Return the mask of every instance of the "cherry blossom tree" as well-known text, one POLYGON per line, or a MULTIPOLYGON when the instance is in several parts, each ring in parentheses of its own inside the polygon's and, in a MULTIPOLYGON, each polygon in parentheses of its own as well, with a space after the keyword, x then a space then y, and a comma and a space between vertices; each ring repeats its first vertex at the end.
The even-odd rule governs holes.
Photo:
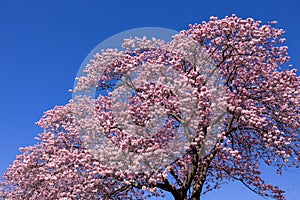
POLYGON ((20 149, 22 153, 16 159, 5 174, 1 183, 0 198, 7 199, 144 199, 149 196, 164 196, 165 192, 171 193, 176 200, 199 200, 202 196, 228 182, 237 181, 258 195, 281 200, 286 198, 283 191, 262 179, 261 165, 274 166, 280 175, 287 167, 299 167, 300 89, 299 79, 295 69, 289 69, 285 66, 289 59, 283 37, 284 31, 274 27, 275 21, 265 25, 250 18, 244 20, 233 15, 222 19, 211 17, 209 21, 194 25, 174 36, 172 41, 167 42, 156 39, 138 38, 125 39, 123 45, 124 51, 109 49, 99 52, 85 69, 85 75, 78 77, 74 92, 90 92, 93 87, 97 89, 99 95, 94 99, 80 94, 64 106, 56 106, 53 110, 47 111, 37 124, 44 129, 36 145, 20 149))

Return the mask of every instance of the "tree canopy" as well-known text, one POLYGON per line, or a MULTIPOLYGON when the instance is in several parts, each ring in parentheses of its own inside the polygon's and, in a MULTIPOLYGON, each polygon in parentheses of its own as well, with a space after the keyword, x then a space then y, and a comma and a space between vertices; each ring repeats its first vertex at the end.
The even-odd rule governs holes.
POLYGON ((295 69, 289 69, 285 66, 289 60, 283 30, 275 28, 275 21, 265 25, 250 18, 242 19, 234 15, 221 19, 212 16, 209 21, 193 25, 177 34, 168 42, 153 38, 130 38, 123 40, 124 51, 109 49, 99 52, 85 69, 85 75, 78 77, 75 92, 88 92, 95 87, 99 95, 94 99, 80 94, 65 106, 58 106, 46 112, 37 124, 45 130, 38 137, 39 142, 35 145, 19 149, 21 153, 3 176, 0 191, 0 197, 4 199, 145 199, 148 195, 163 196, 165 191, 170 192, 175 199, 199 200, 202 195, 220 187, 225 183, 238 180, 246 187, 259 195, 281 200, 285 199, 283 190, 264 181, 261 176, 261 165, 274 166, 280 175, 286 167, 299 167, 300 89, 299 79, 295 69))

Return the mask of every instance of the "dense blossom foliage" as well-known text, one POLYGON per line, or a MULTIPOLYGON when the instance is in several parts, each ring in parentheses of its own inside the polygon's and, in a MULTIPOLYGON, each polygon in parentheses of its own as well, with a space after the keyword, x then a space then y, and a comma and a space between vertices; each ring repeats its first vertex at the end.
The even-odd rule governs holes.
POLYGON ((40 142, 33 146, 21 148, 21 152, 5 174, 1 183, 0 198, 9 199, 145 199, 147 195, 164 195, 162 191, 168 191, 177 199, 188 199, 199 200, 200 196, 230 181, 239 181, 255 193, 281 200, 285 199, 284 192, 277 187, 265 182, 261 176, 261 165, 274 166, 280 175, 286 167, 299 167, 300 89, 300 79, 296 74, 296 70, 284 68, 289 58, 283 36, 284 30, 274 28, 275 22, 265 25, 250 18, 243 20, 234 15, 223 19, 211 17, 209 21, 196 24, 174 36, 170 42, 144 38, 126 39, 123 44, 126 51, 108 49, 97 54, 85 70, 86 76, 79 77, 75 91, 86 91, 95 87, 102 92, 95 100, 84 97, 75 100, 46 112, 38 124, 45 131, 37 138, 40 142), (122 98, 126 94, 127 102, 122 98))

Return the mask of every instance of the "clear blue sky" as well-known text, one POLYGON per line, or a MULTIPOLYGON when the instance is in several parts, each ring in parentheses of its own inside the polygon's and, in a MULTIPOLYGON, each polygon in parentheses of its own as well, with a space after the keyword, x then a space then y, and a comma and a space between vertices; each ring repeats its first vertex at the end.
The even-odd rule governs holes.
MULTIPOLYGON (((34 123, 42 116, 43 112, 57 105, 65 104, 72 97, 68 90, 72 88, 74 79, 81 63, 89 52, 100 42, 117 33, 134 28, 151 26, 168 28, 176 30, 186 29, 191 24, 208 20, 211 14, 220 18, 234 13, 243 18, 251 17, 264 22, 275 20, 279 22, 278 27, 285 29, 292 64, 300 70, 300 41, 299 37, 300 23, 300 3, 296 0, 281 1, 277 0, 209 0, 205 1, 199 0, 150 0, 125 0, 79 0, 75 1, 47 0, 39 1, 25 0, 0 0, 0 66, 1 72, 0 85, 1 89, 0 108, 0 174, 2 174, 15 158, 18 153, 18 148, 35 144, 34 137, 42 131, 34 123)), ((300 172, 293 170, 282 178, 274 176, 271 170, 266 170, 265 176, 271 182, 277 183, 287 191, 288 200, 299 199, 300 195, 300 172)), ((248 191, 239 184, 228 184, 223 189, 213 192, 203 200, 232 199, 255 200, 260 198, 248 191)))

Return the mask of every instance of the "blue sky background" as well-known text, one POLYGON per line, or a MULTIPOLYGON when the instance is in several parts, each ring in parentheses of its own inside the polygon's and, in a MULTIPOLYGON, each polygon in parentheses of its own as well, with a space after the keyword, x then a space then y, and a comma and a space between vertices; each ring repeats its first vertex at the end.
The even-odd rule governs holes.
MULTIPOLYGON (((104 0, 72 1, 46 0, 42 1, 0 0, 0 98, 0 174, 2 174, 13 161, 19 152, 17 148, 35 144, 34 137, 42 131, 35 124, 46 110, 67 103, 71 96, 68 90, 73 87, 74 79, 79 68, 86 55, 97 45, 102 41, 115 34, 133 28, 154 26, 178 30, 187 29, 189 24, 205 22, 213 15, 221 18, 234 13, 243 18, 252 17, 265 23, 276 19, 279 23, 277 27, 285 29, 289 53, 292 58, 291 63, 299 69, 300 63, 300 41, 299 37, 300 23, 300 3, 296 0, 281 1, 277 0, 191 0, 180 1, 154 0, 150 1, 136 0, 104 0)), ((300 171, 293 169, 283 177, 275 177, 273 171, 269 169, 263 174, 269 182, 276 183, 287 191, 287 200, 300 199, 300 171)), ((249 191, 236 182, 225 186, 219 190, 207 195, 203 200, 229 199, 234 200, 251 200, 262 199, 249 191)))

